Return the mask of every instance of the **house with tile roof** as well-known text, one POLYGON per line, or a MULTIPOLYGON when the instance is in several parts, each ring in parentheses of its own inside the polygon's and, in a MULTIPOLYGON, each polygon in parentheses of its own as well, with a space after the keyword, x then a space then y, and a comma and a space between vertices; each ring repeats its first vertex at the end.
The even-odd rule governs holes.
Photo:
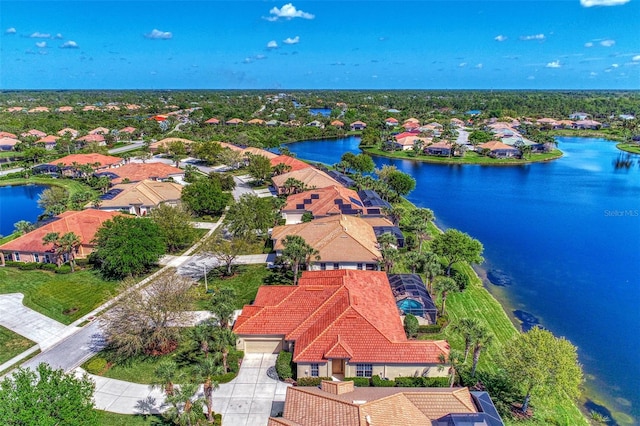
POLYGON ((284 186, 288 179, 292 178, 303 183, 306 189, 313 189, 324 188, 329 186, 340 185, 339 182, 331 177, 326 173, 313 167, 310 167, 299 170, 293 171, 272 177, 272 182, 277 194, 287 194, 287 188, 284 186))
POLYGON ((16 106, 15 107, 11 107, 7 109, 7 112, 13 113, 16 112, 21 112, 25 110, 25 108, 24 107, 16 106))
POLYGON ((352 131, 363 130, 367 127, 367 124, 361 121, 356 121, 352 123, 351 122, 350 127, 352 131))
POLYGON ((379 270, 379 260, 382 256, 378 246, 377 238, 371 225, 359 217, 340 214, 316 219, 310 222, 274 227, 271 236, 276 255, 281 255, 284 248, 283 241, 288 235, 297 235, 301 237, 312 247, 318 251, 320 260, 311 259, 309 266, 310 270, 352 269, 379 270))
POLYGON ((505 144, 499 141, 488 141, 488 142, 478 145, 479 150, 486 150, 488 153, 488 155, 494 158, 513 158, 520 157, 520 150, 510 145, 505 144))
POLYGON ((302 218, 305 213, 311 213, 314 219, 328 216, 339 215, 360 215, 364 213, 364 207, 356 191, 338 185, 334 185, 329 187, 306 191, 288 196, 285 204, 281 211, 282 216, 286 221, 286 225, 302 223, 302 218))
POLYGON ((124 134, 125 133, 131 135, 137 130, 135 127, 128 126, 123 128, 118 131, 120 134, 124 134))
POLYGON ((574 123, 574 128, 579 129, 587 129, 596 130, 601 128, 603 124, 594 120, 579 120, 574 123))
POLYGON ((109 129, 108 129, 104 127, 98 127, 88 132, 88 134, 92 135, 97 134, 101 134, 105 135, 109 133, 109 129))
MULTIPOLYGON (((181 194, 183 186, 178 183, 146 180, 140 182, 129 184, 121 184, 113 186, 107 193, 101 196, 101 201, 98 208, 101 210, 114 212, 125 212, 139 216, 145 216, 154 208, 161 204, 167 204, 173 206, 177 206, 180 202, 181 194)), ((87 207, 94 206, 91 202, 87 207)))
POLYGON ((225 124, 230 125, 236 125, 243 124, 244 122, 244 121, 238 118, 233 118, 231 119, 226 121, 225 124))
POLYGON ((0 151, 9 151, 13 150, 18 143, 20 143, 20 140, 13 138, 5 136, 1 136, 3 137, 0 137, 0 151))
POLYGON ((322 381, 320 387, 288 387, 282 417, 269 417, 268 426, 322 426, 329 425, 352 426, 372 426, 376 425, 393 426, 449 426, 462 425, 485 426, 505 426, 502 421, 488 393, 471 391, 467 388, 407 388, 385 387, 355 387, 353 381, 322 381))
MULTIPOLYGON (((80 237, 81 243, 76 252, 76 258, 86 258, 93 250, 94 245, 93 240, 97 231, 105 221, 112 219, 120 213, 89 209, 80 211, 68 211, 56 216, 55 218, 44 225, 11 241, 0 246, 2 265, 5 261, 55 263, 59 260, 54 253, 52 244, 44 244, 42 241, 45 235, 51 232, 57 232, 62 235, 71 232, 80 237)), ((65 262, 69 259, 61 259, 65 262)))
POLYGON ((211 118, 205 121, 204 123, 208 124, 212 124, 216 125, 220 123, 220 120, 214 117, 215 118, 211 118))
POLYGON ((0 137, 6 137, 10 138, 17 139, 17 135, 9 132, 4 131, 0 131, 0 137))
POLYGON ((140 182, 144 180, 165 181, 172 179, 178 181, 183 181, 185 171, 168 164, 157 162, 149 162, 147 163, 128 163, 101 173, 95 175, 103 174, 110 178, 112 184, 120 184, 126 179, 130 183, 140 182))
POLYGON ((106 140, 104 135, 100 133, 96 134, 88 134, 77 139, 77 141, 84 143, 82 144, 91 143, 95 143, 99 146, 105 146, 106 144, 106 140))
POLYGON ((278 157, 278 155, 269 151, 259 148, 255 147, 239 146, 232 144, 224 142, 219 142, 222 148, 226 148, 235 151, 239 152, 246 156, 247 154, 258 155, 265 157, 271 160, 272 159, 278 157))
POLYGON ((248 121, 247 120, 247 124, 252 125, 263 125, 265 124, 265 120, 259 119, 260 118, 255 118, 248 121))
POLYGON ((152 143, 149 146, 150 151, 153 153, 160 151, 166 151, 172 143, 177 142, 182 142, 187 150, 188 151, 190 150, 190 146, 195 143, 194 141, 182 138, 169 137, 152 143))
POLYGON ((48 135, 36 141, 37 144, 42 144, 46 150, 53 150, 57 144, 57 140, 61 137, 52 135, 48 135))
POLYGON ((21 134, 22 137, 33 137, 42 138, 48 135, 44 132, 40 131, 36 129, 32 129, 28 131, 21 134))
POLYGON ((385 125, 389 126, 390 127, 397 126, 399 123, 397 119, 392 117, 390 117, 385 120, 385 125))
POLYGON ((428 155, 441 156, 450 156, 452 152, 452 144, 448 141, 441 141, 430 145, 424 148, 424 152, 428 155))
MULTIPOLYGON (((409 134, 411 135, 406 135, 400 138, 396 137, 395 141, 392 142, 392 145, 395 149, 404 151, 413 149, 417 142, 422 142, 422 147, 432 143, 432 138, 420 137, 413 134, 409 134)), ((401 133, 404 135, 406 132, 401 133)))
POLYGON ((66 127, 68 128, 61 129, 61 130, 57 132, 57 136, 63 137, 67 135, 72 139, 76 138, 79 134, 79 131, 75 129, 66 127))
POLYGON ((412 376, 444 377, 448 373, 446 368, 441 368, 441 358, 447 356, 450 350, 447 341, 411 341, 406 338, 401 318, 386 274, 378 271, 333 270, 329 271, 304 271, 297 286, 261 286, 252 305, 245 305, 234 326, 238 349, 247 352, 277 353, 281 350, 292 351, 297 370, 297 377, 334 377, 339 380, 348 377, 367 377, 378 376, 389 379, 412 376))
POLYGON ((57 166, 61 165, 64 167, 69 167, 79 165, 89 165, 93 167, 95 171, 97 171, 119 166, 125 163, 123 158, 94 153, 89 153, 87 154, 72 154, 52 161, 46 164, 57 166))
POLYGON ((334 120, 332 121, 331 121, 330 125, 338 128, 342 128, 344 127, 344 123, 342 121, 338 120, 334 120))
POLYGON ((50 109, 47 107, 42 106, 38 106, 33 108, 28 111, 30 113, 49 112, 50 112, 50 109))
POLYGON ((62 106, 58 108, 55 110, 58 112, 71 112, 73 111, 73 107, 71 106, 62 106))
POLYGON ((280 155, 270 158, 271 167, 275 167, 279 164, 283 164, 290 167, 289 171, 295 171, 304 169, 312 167, 312 166, 305 162, 297 159, 293 157, 285 155, 280 155))

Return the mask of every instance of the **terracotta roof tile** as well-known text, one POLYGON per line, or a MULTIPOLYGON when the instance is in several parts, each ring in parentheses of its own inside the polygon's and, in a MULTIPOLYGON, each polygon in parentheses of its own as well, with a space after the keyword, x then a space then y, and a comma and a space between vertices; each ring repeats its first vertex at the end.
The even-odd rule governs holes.
POLYGON ((154 207, 165 202, 176 202, 180 200, 182 190, 182 186, 176 183, 145 180, 137 183, 116 185, 111 189, 119 189, 123 191, 111 199, 106 200, 102 200, 101 208, 128 207, 132 205, 138 205, 146 207, 154 207))
POLYGON ((357 192, 342 186, 334 185, 324 188, 306 191, 288 196, 285 205, 281 210, 285 212, 290 211, 298 211, 303 210, 312 213, 315 218, 331 215, 341 214, 344 210, 339 207, 343 206, 350 208, 348 209, 356 211, 352 214, 362 213, 363 208, 363 204, 357 192))
POLYGON ((20 143, 20 140, 14 138, 8 137, 3 137, 5 136, 1 137, 0 138, 0 146, 9 146, 13 147, 17 144, 20 143))
POLYGON ((120 183, 126 178, 128 178, 130 182, 138 182, 147 179, 158 179, 163 180, 177 176, 184 175, 184 170, 172 166, 164 163, 156 162, 152 163, 131 163, 123 165, 115 169, 109 171, 119 177, 112 180, 113 185, 120 183))
POLYGON ((287 165, 291 167, 291 171, 295 171, 300 170, 311 167, 313 167, 309 164, 297 159, 290 156, 284 155, 280 155, 270 159, 271 166, 274 167, 279 164, 283 164, 287 165))
POLYGON ((103 134, 89 134, 78 138, 78 141, 89 142, 104 142, 105 138, 103 134))
POLYGON ((72 154, 49 162, 50 165, 57 165, 62 164, 65 166, 69 166, 75 163, 82 165, 92 165, 98 163, 102 166, 109 166, 119 164, 123 162, 122 158, 95 153, 88 154, 72 154))
POLYGON ((0 137, 5 137, 17 139, 17 135, 5 131, 1 131, 0 133, 0 137))
POLYGON ((341 186, 341 184, 324 172, 312 167, 309 167, 304 169, 293 171, 273 177, 272 180, 277 189, 282 186, 288 178, 294 178, 304 183, 307 188, 323 188, 331 186, 341 186))

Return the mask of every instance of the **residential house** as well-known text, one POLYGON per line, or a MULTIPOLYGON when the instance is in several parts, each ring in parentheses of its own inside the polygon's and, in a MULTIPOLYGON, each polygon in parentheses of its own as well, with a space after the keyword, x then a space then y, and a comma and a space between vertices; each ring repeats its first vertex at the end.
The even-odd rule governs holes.
POLYGON ((352 130, 353 131, 364 130, 367 126, 367 124, 361 121, 356 121, 350 124, 351 131, 352 130))
POLYGON ((225 122, 225 124, 230 125, 238 125, 244 123, 244 121, 238 118, 233 118, 225 122))
POLYGON ((33 137, 42 138, 46 136, 47 136, 47 134, 43 132, 36 129, 32 129, 28 131, 21 134, 21 137, 33 137))
POLYGON ((128 163, 101 173, 97 173, 96 176, 104 175, 110 177, 112 185, 119 184, 126 180, 129 184, 145 180, 160 181, 174 180, 180 182, 184 179, 184 170, 164 163, 156 162, 149 162, 147 163, 128 163))
POLYGON ((323 123, 317 120, 315 120, 306 124, 306 126, 310 127, 314 127, 323 129, 325 127, 323 123))
POLYGON ((403 315, 411 314, 423 318, 433 325, 437 320, 437 308, 422 279, 419 274, 388 274, 389 281, 397 306, 403 315))
POLYGON ((127 106, 126 104, 126 109, 129 110, 137 110, 141 108, 139 105, 133 104, 128 104, 127 106))
POLYGON ((286 221, 286 225, 302 223, 302 218, 305 213, 310 213, 314 219, 335 215, 361 215, 364 211, 363 205, 357 193, 352 190, 339 185, 306 191, 288 196, 285 204, 281 211, 282 216, 286 221))
POLYGON ((191 145, 196 142, 182 138, 178 138, 170 137, 151 143, 149 146, 150 151, 153 153, 160 151, 167 151, 170 145, 175 142, 179 142, 183 143, 187 151, 189 151, 191 145))
POLYGON ((80 132, 72 128, 67 127, 57 132, 57 135, 61 137, 69 136, 72 140, 78 137, 79 133, 80 132))
POLYGON ((76 167, 76 166, 91 165, 94 171, 99 171, 109 169, 113 167, 117 167, 125 163, 122 158, 111 156, 95 153, 91 153, 89 154, 72 154, 52 161, 48 163, 49 165, 56 166, 62 165, 63 168, 76 167))
POLYGON ((4 131, 0 131, 0 138, 6 137, 10 138, 17 139, 17 135, 14 134, 9 132, 4 131))
POLYGON ((344 123, 342 121, 338 120, 334 120, 332 121, 331 121, 330 125, 338 128, 342 128, 344 127, 344 123))
POLYGON ((283 165, 289 166, 290 170, 288 172, 301 170, 303 169, 313 167, 305 162, 297 159, 290 156, 284 155, 279 155, 274 157, 270 158, 271 167, 275 167, 280 164, 285 164, 283 165))
POLYGON ((320 387, 288 387, 282 417, 270 417, 267 426, 322 426, 329 425, 352 426, 371 426, 375 425, 394 426, 505 426, 488 393, 483 391, 471 391, 467 388, 408 388, 386 387, 355 387, 353 381, 322 381, 320 387))
POLYGON ((400 138, 396 137, 395 141, 391 143, 395 149, 404 151, 408 150, 412 150, 416 144, 422 143, 423 148, 424 147, 433 142, 431 138, 420 137, 413 135, 410 136, 405 136, 400 138))
POLYGON ((460 128, 464 127, 465 124, 464 121, 461 120, 457 118, 452 118, 450 121, 455 127, 460 128))
POLYGON ((589 116, 589 114, 582 112, 575 112, 570 115, 569 114, 569 119, 572 120, 586 120, 589 116))
POLYGON ((377 215, 364 215, 360 217, 371 226, 377 239, 383 234, 388 233, 394 236, 396 240, 396 244, 395 245, 399 248, 403 248, 405 245, 405 239, 403 234, 399 226, 394 225, 390 220, 385 217, 377 215))
POLYGON ((104 127, 98 127, 88 132, 89 136, 90 135, 100 134, 105 135, 109 133, 109 129, 108 129, 104 127))
MULTIPOLYGON (((174 206, 180 203, 181 194, 183 186, 173 182, 165 182, 159 181, 146 180, 131 184, 119 184, 114 186, 105 194, 101 196, 101 200, 98 206, 99 210, 112 211, 124 211, 139 216, 145 216, 154 208, 161 204, 166 204, 174 206)), ((87 207, 93 206, 93 203, 87 205, 87 207)))
MULTIPOLYGON (((385 273, 376 271, 341 270, 337 271, 304 271, 297 286, 261 286, 252 305, 245 305, 234 326, 238 349, 247 352, 277 353, 281 350, 292 351, 298 377, 334 377, 339 380, 348 377, 378 377, 393 379, 403 376, 420 376, 439 377, 448 375, 447 369, 441 367, 441 359, 449 354, 449 344, 443 340, 431 341, 407 340, 398 309, 385 273)), ((323 424, 343 424, 329 422, 323 424)))
POLYGON ((0 137, 0 151, 9 151, 13 150, 18 143, 21 141, 15 138, 14 138, 3 136, 4 137, 0 137))
POLYGON ((66 262, 68 258, 58 259, 53 251, 53 244, 44 244, 42 240, 47 233, 57 232, 61 235, 72 232, 80 238, 82 244, 76 249, 75 258, 85 258, 93 251, 95 234, 103 223, 114 218, 118 213, 89 209, 81 211, 68 211, 56 216, 53 220, 36 229, 0 246, 0 251, 4 256, 0 256, 3 266, 5 261, 53 263, 66 262))
POLYGON ((520 150, 514 147, 515 146, 508 145, 499 141, 490 141, 479 145, 478 146, 479 149, 488 151, 488 155, 494 158, 511 158, 520 157, 520 150))
POLYGON ((579 129, 585 129, 596 130, 601 128, 602 127, 602 123, 592 120, 579 120, 574 123, 574 128, 579 129))
POLYGON ((7 112, 13 113, 16 112, 20 112, 24 111, 25 108, 23 107, 18 106, 14 107, 11 107, 7 109, 7 112))
POLYGON ((281 124, 280 121, 273 119, 272 120, 266 121, 265 124, 268 127, 276 127, 280 125, 281 124))
POLYGON ((385 120, 385 125, 389 127, 393 127, 398 125, 399 123, 397 119, 392 117, 390 117, 385 120))
POLYGON ((343 186, 348 188, 356 186, 356 182, 352 179, 344 174, 339 172, 335 170, 322 170, 324 171, 332 178, 337 181, 337 182, 343 186))
POLYGON ((536 122, 540 127, 547 129, 552 129, 557 128, 558 124, 559 123, 555 120, 551 118, 543 118, 536 120, 536 122))
POLYGON ((441 141, 428 146, 424 150, 425 153, 429 155, 440 156, 452 156, 452 144, 448 141, 441 141))
POLYGON ((57 141, 61 137, 52 135, 48 135, 36 141, 37 144, 42 144, 46 150, 52 150, 55 148, 57 141))
POLYGON ((81 142, 84 144, 90 143, 94 143, 98 145, 99 146, 104 146, 106 145, 106 141, 105 136, 101 133, 97 133, 99 134, 88 134, 77 139, 77 141, 81 142))
POLYGON ((261 119, 255 118, 248 121, 247 120, 247 124, 252 125, 264 125, 266 121, 261 119))
POLYGON ((278 157, 278 155, 269 151, 260 148, 252 147, 244 147, 231 144, 223 142, 219 142, 222 148, 225 148, 240 152, 241 153, 246 156, 246 154, 259 155, 271 159, 278 157))
POLYGON ((407 121, 409 122, 405 122, 402 126, 405 130, 406 131, 416 130, 420 127, 420 123, 419 122, 407 121))
POLYGON ((71 106, 62 106, 58 108, 55 110, 58 112, 71 112, 73 111, 73 107, 71 106))
POLYGON ((272 181, 277 194, 287 194, 287 189, 285 186, 286 181, 291 178, 296 180, 302 183, 306 189, 322 188, 335 185, 341 185, 338 181, 332 178, 326 173, 310 166, 300 170, 293 171, 272 177, 272 181))
POLYGON ((42 106, 38 106, 33 108, 28 111, 30 113, 49 112, 50 112, 50 109, 47 107, 42 106))
POLYGON ((387 201, 381 198, 377 192, 369 189, 367 189, 358 191, 358 194, 366 210, 366 215, 383 215, 385 210, 391 208, 391 204, 387 201))
POLYGON ((309 270, 344 269, 354 269, 379 270, 378 262, 381 257, 376 237, 372 227, 364 220, 355 216, 350 216, 341 214, 316 219, 310 222, 291 225, 278 226, 274 228, 271 235, 275 252, 279 256, 284 248, 282 241, 289 235, 297 235, 301 237, 319 253, 320 260, 311 259, 309 270))
POLYGON ((133 127, 129 126, 123 128, 118 131, 119 134, 126 134, 133 135, 136 131, 137 129, 133 127))
POLYGON ((97 106, 93 105, 85 105, 82 110, 86 112, 87 111, 96 111, 100 109, 97 106))
POLYGON ((220 120, 219 119, 214 117, 209 119, 204 122, 206 124, 211 124, 216 125, 220 124, 220 120))

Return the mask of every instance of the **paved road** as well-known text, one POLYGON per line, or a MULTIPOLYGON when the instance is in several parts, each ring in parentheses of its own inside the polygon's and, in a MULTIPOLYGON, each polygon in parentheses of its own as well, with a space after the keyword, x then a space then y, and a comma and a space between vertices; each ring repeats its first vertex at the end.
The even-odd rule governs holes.
MULTIPOLYGON (((212 256, 201 254, 202 255, 184 256, 181 257, 177 270, 178 274, 196 279, 202 279, 204 276, 204 270, 209 271, 214 268, 221 266, 223 264, 212 256)), ((254 255, 243 255, 234 260, 233 265, 264 264, 272 264, 275 260, 275 254, 258 254, 254 255)), ((175 261, 169 256, 165 256, 161 261, 170 266, 175 261)))
POLYGON ((144 146, 144 142, 142 141, 135 141, 132 143, 121 147, 115 148, 108 150, 109 155, 110 154, 116 154, 139 149, 144 146))

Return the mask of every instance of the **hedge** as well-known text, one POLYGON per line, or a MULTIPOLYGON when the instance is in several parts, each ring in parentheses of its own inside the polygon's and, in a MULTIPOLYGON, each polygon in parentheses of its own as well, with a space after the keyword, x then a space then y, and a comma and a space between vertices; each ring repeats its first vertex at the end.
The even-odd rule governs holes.
POLYGON ((228 353, 227 362, 228 367, 230 373, 237 374, 239 370, 239 361, 244 358, 244 352, 242 351, 232 350, 228 353))
POLYGON ((348 377, 350 378, 345 378, 344 381, 353 381, 355 386, 358 387, 369 387, 370 385, 370 380, 369 378, 361 377, 348 377))
POLYGON ((292 353, 285 351, 281 351, 278 355, 276 362, 275 368, 280 380, 290 379, 293 378, 292 357, 292 353))
POLYGON ((438 324, 431 324, 427 325, 420 325, 418 328, 418 333, 427 334, 436 334, 441 332, 442 328, 442 326, 438 324))
POLYGON ((227 383, 234 379, 237 375, 237 373, 231 372, 220 375, 211 377, 213 382, 222 383, 227 383))
POLYGON ((374 387, 394 387, 397 383, 393 380, 383 379, 378 376, 373 376, 371 379, 371 385, 374 387))
POLYGON ((71 273, 71 267, 68 265, 63 265, 53 271, 57 274, 67 274, 71 273))
POLYGON ((449 387, 449 377, 399 377, 395 379, 396 386, 400 387, 449 387))
POLYGON ((297 386, 306 386, 313 387, 320 386, 321 382, 324 380, 329 380, 327 381, 333 380, 329 377, 301 377, 296 382, 297 386))
POLYGON ((103 358, 99 357, 95 357, 86 363, 85 367, 86 371, 91 374, 98 375, 102 373, 105 369, 107 365, 107 360, 103 358))

